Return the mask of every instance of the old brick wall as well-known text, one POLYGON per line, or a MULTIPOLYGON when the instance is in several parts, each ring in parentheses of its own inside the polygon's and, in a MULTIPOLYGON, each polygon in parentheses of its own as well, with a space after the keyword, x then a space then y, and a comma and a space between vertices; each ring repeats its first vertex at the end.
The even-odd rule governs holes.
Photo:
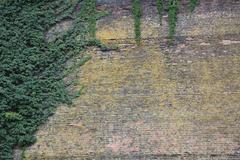
POLYGON ((103 52, 95 48, 88 51, 94 57, 83 66, 78 74, 81 84, 77 88, 85 87, 84 94, 75 100, 72 107, 60 106, 53 117, 44 125, 40 128, 37 134, 38 141, 26 150, 25 155, 28 160, 61 160, 70 159, 74 160, 89 159, 118 159, 135 160, 146 159, 177 160, 181 159, 194 160, 223 160, 227 159, 234 160, 240 160, 240 17, 240 1, 234 0, 203 0, 192 14, 187 10, 186 1, 182 1, 183 8, 178 17, 176 40, 174 46, 169 47, 165 39, 167 31, 167 13, 164 14, 163 26, 159 25, 156 9, 155 0, 142 1, 143 10, 142 27, 143 40, 141 46, 137 47, 134 42, 133 23, 130 1, 119 1, 114 0, 112 4, 105 1, 98 2, 98 10, 108 10, 110 14, 99 21, 97 25, 97 37, 107 43, 119 45, 119 50, 103 52))
MULTIPOLYGON (((178 18, 178 22, 176 32, 176 36, 206 36, 210 35, 213 36, 231 34, 240 34, 239 24, 240 10, 239 11, 240 1, 228 0, 225 1, 221 0, 201 0, 196 10, 192 14, 189 10, 188 1, 184 0, 185 1, 181 1, 178 18)), ((100 9, 108 9, 112 14, 98 22, 99 27, 99 31, 97 34, 98 37, 102 39, 119 39, 134 38, 134 34, 133 27, 134 23, 131 11, 130 1, 126 0, 124 4, 115 6, 110 5, 103 7, 99 6, 100 9)), ((163 26, 160 25, 155 0, 149 0, 147 1, 142 1, 143 14, 141 27, 142 29, 142 38, 147 39, 152 38, 167 37, 168 30, 167 15, 167 11, 164 12, 163 19, 163 26)))

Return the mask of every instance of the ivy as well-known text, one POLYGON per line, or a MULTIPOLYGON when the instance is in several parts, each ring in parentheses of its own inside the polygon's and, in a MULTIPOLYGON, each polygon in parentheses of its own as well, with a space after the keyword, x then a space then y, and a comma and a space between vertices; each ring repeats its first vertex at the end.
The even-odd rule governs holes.
POLYGON ((189 7, 192 13, 192 10, 193 12, 196 6, 197 6, 198 0, 190 0, 189 7))
POLYGON ((67 67, 66 62, 76 57, 80 58, 80 62, 74 65, 79 66, 83 65, 91 57, 82 55, 87 46, 93 45, 104 47, 95 37, 97 13, 95 7, 95 0, 81 0, 81 10, 77 13, 74 12, 74 8, 79 2, 79 0, 73 0, 69 1, 61 0, 29 0, 23 1, 5 0, 0 3, 0 72, 0 160, 9 160, 13 159, 13 150, 16 146, 24 148, 30 145, 36 141, 35 133, 40 125, 44 123, 54 112, 60 103, 66 103, 70 104, 74 96, 68 92, 67 86, 63 80, 68 74, 66 74, 74 69, 74 66, 67 67), (74 25, 70 30, 58 37, 53 41, 48 43, 45 39, 45 33, 51 26, 66 18, 74 19, 74 25))
POLYGON ((156 1, 157 7, 157 8, 159 16, 159 21, 162 26, 162 16, 164 7, 163 9, 164 5, 163 7, 163 0, 158 0, 156 1))
POLYGON ((141 15, 142 17, 141 8, 141 4, 140 0, 132 0, 132 10, 134 18, 134 26, 135 40, 138 46, 139 44, 140 46, 141 38, 141 15))
MULTIPOLYGON (((172 44, 174 39, 175 32, 177 21, 177 16, 179 8, 179 0, 168 0, 168 2, 169 2, 167 7, 168 13, 168 35, 170 44, 172 44)), ((132 0, 132 9, 134 17, 134 24, 135 40, 138 45, 140 45, 141 37, 141 30, 140 25, 141 27, 141 20, 140 22, 141 16, 141 9, 140 0, 132 0)), ((158 11, 160 25, 162 25, 162 19, 164 8, 164 0, 156 0, 157 11, 158 11)), ((189 3, 189 7, 191 11, 193 11, 197 5, 198 1, 199 0, 190 0, 189 3)))
POLYGON ((168 12, 168 23, 169 27, 168 34, 170 41, 170 43, 172 43, 175 32, 176 25, 177 21, 177 16, 179 4, 177 3, 179 3, 178 0, 171 0, 169 1, 168 12))

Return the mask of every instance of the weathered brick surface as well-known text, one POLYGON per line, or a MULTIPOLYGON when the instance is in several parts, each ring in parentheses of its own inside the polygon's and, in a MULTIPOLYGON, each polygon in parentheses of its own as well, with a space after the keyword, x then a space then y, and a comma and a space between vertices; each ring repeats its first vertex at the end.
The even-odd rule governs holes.
MULTIPOLYGON (((240 4, 240 1, 228 0, 201 0, 201 2, 193 13, 189 13, 188 1, 185 0, 180 2, 182 3, 178 17, 178 22, 176 32, 176 36, 207 36, 233 34, 240 34, 240 12, 239 8, 240 4)), ((97 37, 104 40, 108 40, 117 39, 115 40, 134 38, 134 29, 133 31, 134 22, 133 18, 131 14, 131 8, 129 0, 124 0, 125 4, 120 7, 113 6, 105 7, 106 8, 98 7, 101 9, 108 9, 112 14, 98 22, 99 30, 97 37)), ((167 21, 168 17, 167 12, 164 12, 162 26, 160 25, 156 7, 156 0, 143 0, 142 3, 143 13, 141 29, 142 27, 142 38, 146 39, 153 38, 166 37, 168 32, 168 25, 167 21)))
MULTIPOLYGON (((131 24, 127 27, 126 23, 132 24, 125 7, 124 12, 120 8, 118 12, 98 22, 98 37, 105 39, 118 39, 120 51, 103 52, 96 50, 92 51, 93 59, 81 68, 79 75, 81 84, 86 87, 83 95, 74 101, 74 105, 70 107, 60 106, 54 116, 44 125, 40 129, 37 134, 38 142, 26 150, 26 159, 44 159, 48 160, 73 159, 120 159, 147 160, 151 159, 176 160, 227 160, 240 160, 240 47, 239 28, 235 26, 239 21, 238 11, 234 8, 238 1, 229 1, 225 3, 231 7, 233 11, 223 7, 224 11, 208 12, 201 12, 207 8, 198 9, 187 23, 191 24, 190 29, 198 28, 198 35, 191 31, 187 34, 187 28, 176 33, 184 37, 179 37, 174 47, 165 47, 164 39, 160 40, 146 38, 141 47, 137 47, 133 45, 131 24), (214 19, 221 14, 223 22, 214 19), (194 18, 198 17, 201 23, 196 24, 194 18), (117 22, 112 17, 125 20, 117 22), (121 27, 126 28, 127 33, 123 32, 121 27), (213 25, 220 30, 215 32, 213 25), (203 21, 207 21, 204 26, 203 21)), ((209 1, 213 8, 222 4, 217 1, 209 1)), ((150 34, 146 37, 155 38, 154 34, 150 34)), ((205 1, 200 6, 208 6, 205 1)))

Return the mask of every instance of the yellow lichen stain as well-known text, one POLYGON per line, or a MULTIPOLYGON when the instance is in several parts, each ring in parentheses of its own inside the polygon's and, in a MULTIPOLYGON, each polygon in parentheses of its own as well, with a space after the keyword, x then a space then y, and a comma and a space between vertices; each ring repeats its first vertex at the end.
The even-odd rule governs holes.
MULTIPOLYGON (((100 155, 108 154, 107 144, 99 143, 99 137, 110 136, 104 133, 110 128, 104 128, 104 124, 109 124, 118 121, 117 117, 124 113, 118 111, 125 107, 130 108, 142 118, 145 115, 154 116, 153 126, 158 127, 155 134, 160 134, 161 140, 159 143, 165 146, 165 152, 170 153, 174 148, 174 152, 181 153, 185 151, 184 147, 189 146, 188 142, 182 141, 182 135, 186 135, 192 137, 200 146, 210 142, 200 136, 207 134, 212 134, 213 138, 218 133, 221 135, 225 133, 239 133, 236 127, 231 127, 240 116, 240 89, 238 88, 240 83, 240 56, 229 56, 201 59, 197 59, 190 64, 181 62, 177 64, 169 63, 167 56, 163 55, 159 46, 143 46, 141 47, 128 49, 123 51, 122 56, 117 54, 112 58, 105 58, 95 57, 81 67, 81 71, 79 74, 79 80, 86 88, 86 92, 74 101, 74 107, 60 107, 52 118, 37 134, 38 142, 26 151, 26 155, 30 160, 35 155, 49 157, 53 156, 76 155, 80 156, 94 153, 100 155), (187 76, 183 77, 177 74, 184 70, 187 76), (193 130, 197 130, 199 134, 194 134, 193 130), (81 125, 81 127, 77 127, 71 124, 81 125), (106 119, 106 122, 100 119, 106 119)), ((137 135, 140 135, 147 139, 152 138, 146 135, 152 127, 145 123, 145 119, 138 119, 142 124, 136 128, 137 135)), ((191 146, 187 151, 199 153, 208 153, 205 147, 198 150, 191 146)), ((124 125, 134 127, 134 122, 130 121, 124 125)), ((231 142, 225 141, 221 143, 231 143, 235 145, 232 140, 227 139, 231 142)), ((218 152, 222 152, 224 149, 218 148, 218 152)), ((123 125, 119 120, 119 125, 123 125)), ((226 148, 225 151, 231 153, 226 148)))
MULTIPOLYGON (((172 102, 173 106, 172 115, 174 118, 174 123, 183 122, 182 120, 185 118, 190 119, 194 119, 200 123, 204 123, 209 125, 212 123, 220 122, 227 126, 235 122, 236 117, 240 117, 240 105, 240 92, 239 88, 240 80, 240 56, 228 56, 230 57, 213 58, 197 61, 187 66, 190 70, 191 68, 191 72, 197 73, 193 80, 194 84, 188 84, 188 81, 184 82, 183 80, 178 86, 185 85, 191 87, 196 86, 198 90, 196 94, 200 94, 195 98, 191 97, 192 91, 191 93, 192 88, 185 93, 181 95, 183 99, 179 100, 176 100, 176 96, 168 97, 168 101, 172 102), (191 98, 186 98, 190 96, 191 98)), ((171 114, 170 110, 166 110, 166 112, 160 111, 158 116, 164 116, 164 114, 171 114)), ((176 86, 173 86, 173 88, 170 88, 170 93, 174 93, 181 94, 176 92, 176 86)), ((177 81, 174 83, 178 83, 177 81)))
POLYGON ((197 36, 201 34, 202 33, 203 33, 202 29, 197 27, 193 27, 195 28, 191 28, 188 32, 187 30, 187 35, 193 36, 197 36))
POLYGON ((240 108, 239 103, 240 105, 240 92, 239 88, 240 80, 240 56, 226 56, 228 57, 212 58, 208 59, 207 61, 203 60, 195 63, 191 66, 194 70, 198 71, 198 76, 196 79, 196 83, 198 86, 203 98, 201 105, 197 107, 203 112, 200 118, 206 121, 211 119, 216 121, 220 120, 225 122, 232 123, 235 119, 235 118, 240 116, 240 111, 239 113, 240 108), (233 111, 233 115, 229 114, 233 111))
POLYGON ((123 18, 114 20, 113 19, 109 25, 109 23, 105 24, 106 23, 101 23, 101 21, 98 22, 98 28, 99 28, 96 33, 96 37, 101 40, 110 40, 127 39, 134 38, 134 30, 132 29, 133 27, 133 19, 129 18, 123 18))
POLYGON ((157 19, 152 19, 147 17, 144 19, 142 19, 141 30, 142 34, 141 35, 143 39, 152 38, 156 38, 161 36, 161 37, 165 34, 163 30, 162 31, 163 27, 162 28, 160 24, 159 25, 159 21, 158 17, 157 19))

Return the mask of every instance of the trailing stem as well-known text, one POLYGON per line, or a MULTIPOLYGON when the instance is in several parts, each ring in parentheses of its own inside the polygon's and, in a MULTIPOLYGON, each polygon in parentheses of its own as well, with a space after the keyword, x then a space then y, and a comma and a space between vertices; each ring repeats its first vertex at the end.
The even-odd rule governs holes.
POLYGON ((135 40, 138 46, 139 44, 140 46, 141 38, 141 14, 142 16, 141 11, 141 4, 140 0, 132 0, 132 10, 134 17, 134 26, 135 40))
POLYGON ((168 24, 169 26, 168 35, 170 39, 170 43, 174 42, 173 41, 173 39, 175 32, 177 20, 177 16, 179 4, 177 3, 179 3, 178 0, 170 0, 168 8, 168 24))
POLYGON ((157 8, 159 16, 159 21, 162 26, 162 17, 164 5, 163 4, 163 0, 156 0, 157 8))
POLYGON ((189 5, 191 12, 193 12, 196 6, 197 6, 198 0, 190 0, 189 5))

